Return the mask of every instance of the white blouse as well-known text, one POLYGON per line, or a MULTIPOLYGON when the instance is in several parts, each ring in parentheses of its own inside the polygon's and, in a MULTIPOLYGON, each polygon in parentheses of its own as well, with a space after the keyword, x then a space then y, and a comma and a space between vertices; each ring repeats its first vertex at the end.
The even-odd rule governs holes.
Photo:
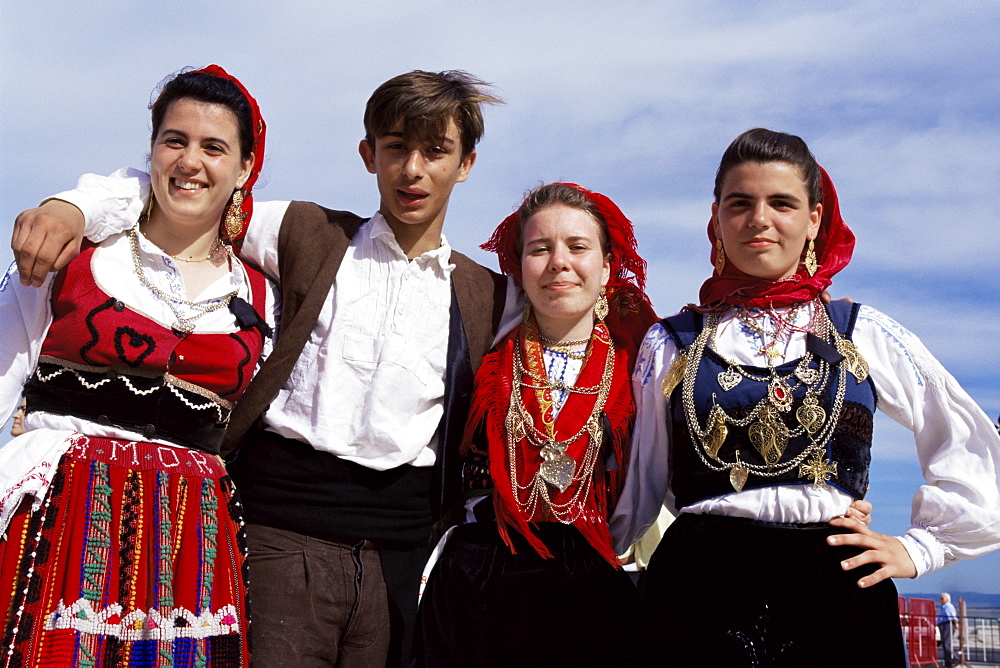
MULTIPOLYGON (((1000 546, 1000 437, 990 419, 913 334, 876 309, 861 306, 852 340, 867 362, 878 396, 878 408, 914 434, 918 456, 926 483, 917 490, 913 502, 912 526, 901 539, 920 575, 965 558, 982 555, 1000 546)), ((639 353, 632 380, 638 411, 625 487, 610 524, 619 553, 638 540, 655 520, 663 504, 676 515, 674 496, 668 488, 670 435, 665 421, 671 406, 660 390, 664 376, 679 352, 661 324, 656 324, 648 331, 639 353)), ((783 485, 743 490, 708 499, 683 508, 680 512, 733 516, 783 523, 825 522, 845 513, 853 498, 833 486, 783 485)), ((714 347, 718 354, 741 365, 766 366, 766 358, 731 311, 721 318, 714 347)), ((805 355, 805 334, 793 334, 784 355, 786 361, 805 355)), ((811 306, 798 312, 796 324, 803 325, 811 316, 811 306)))

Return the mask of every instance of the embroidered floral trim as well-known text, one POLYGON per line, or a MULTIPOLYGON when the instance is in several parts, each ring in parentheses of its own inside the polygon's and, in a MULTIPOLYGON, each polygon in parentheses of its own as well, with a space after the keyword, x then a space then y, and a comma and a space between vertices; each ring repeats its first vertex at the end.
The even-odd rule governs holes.
POLYGON ((164 608, 163 612, 155 609, 148 611, 134 610, 122 617, 122 606, 117 603, 96 611, 90 601, 82 598, 67 606, 61 600, 55 610, 48 614, 45 621, 45 630, 71 629, 84 634, 112 636, 126 642, 146 640, 173 640, 179 638, 204 638, 239 633, 239 621, 235 606, 227 605, 215 612, 205 611, 200 616, 183 608, 164 608))

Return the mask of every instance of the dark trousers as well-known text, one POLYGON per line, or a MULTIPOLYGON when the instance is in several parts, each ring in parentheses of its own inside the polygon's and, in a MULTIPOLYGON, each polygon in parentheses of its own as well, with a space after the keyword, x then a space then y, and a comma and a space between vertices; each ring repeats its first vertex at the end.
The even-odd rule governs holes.
POLYGON ((402 665, 402 656, 408 656, 415 616, 420 572, 427 555, 427 549, 405 550, 377 549, 370 540, 343 542, 327 541, 264 525, 247 524, 251 609, 251 649, 255 667, 268 668, 291 666, 297 668, 346 667, 379 668, 384 665, 402 665))
POLYGON ((857 547, 832 547, 825 542, 830 534, 843 532, 826 525, 780 525, 736 518, 682 514, 668 529, 640 582, 647 665, 654 666, 750 668, 755 667, 891 668, 907 666, 898 612, 896 588, 890 579, 861 590, 856 581, 874 570, 871 566, 844 572, 839 562, 858 553, 857 547))
POLYGON ((944 663, 945 668, 951 668, 955 663, 957 658, 954 647, 954 643, 955 621, 946 621, 939 624, 944 663))

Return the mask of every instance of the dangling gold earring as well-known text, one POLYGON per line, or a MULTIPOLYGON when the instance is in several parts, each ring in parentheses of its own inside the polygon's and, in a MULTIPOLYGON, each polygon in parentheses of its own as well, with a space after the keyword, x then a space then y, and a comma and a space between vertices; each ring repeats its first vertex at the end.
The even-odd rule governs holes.
POLYGON ((142 221, 149 221, 153 210, 155 198, 154 193, 150 190, 149 196, 146 208, 143 215, 140 219, 142 221))
POLYGON ((717 238, 716 243, 716 256, 714 264, 717 273, 721 275, 726 263, 726 259, 724 249, 721 238, 717 238))
POLYGON ((808 248, 804 260, 805 267, 810 277, 814 276, 818 268, 818 265, 814 247, 814 240, 809 240, 808 248))
POLYGON ((522 290, 522 297, 524 300, 522 316, 522 322, 527 322, 532 314, 532 309, 531 304, 522 290))
POLYGON ((242 231, 243 222, 244 216, 241 208, 244 199, 242 189, 236 189, 232 196, 231 202, 225 214, 225 234, 231 240, 236 239, 242 231))
POLYGON ((609 305, 606 296, 606 289, 603 285, 600 292, 594 308, 594 314, 598 321, 603 321, 607 316, 609 312, 609 305))

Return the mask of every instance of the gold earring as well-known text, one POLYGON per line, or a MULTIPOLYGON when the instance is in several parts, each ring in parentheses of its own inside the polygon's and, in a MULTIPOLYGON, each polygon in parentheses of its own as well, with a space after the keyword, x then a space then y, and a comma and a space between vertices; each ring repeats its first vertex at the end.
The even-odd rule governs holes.
POLYGON ((597 320, 602 321, 606 318, 609 312, 609 305, 606 296, 606 289, 603 285, 600 292, 594 308, 594 313, 597 320))
POLYGON ((153 210, 155 198, 154 193, 150 190, 149 196, 146 208, 144 214, 143 220, 149 221, 153 210))
POLYGON ((242 231, 244 215, 241 209, 244 197, 241 189, 236 189, 232 196, 231 202, 225 214, 225 234, 231 240, 236 239, 242 231))
POLYGON ((814 276, 818 268, 818 265, 814 247, 814 240, 809 240, 808 248, 804 260, 805 267, 810 277, 814 276))
POLYGON ((726 263, 726 259, 724 249, 721 238, 717 238, 716 243, 716 256, 714 264, 717 273, 721 275, 726 263))
POLYGON ((522 292, 522 297, 524 301, 522 316, 522 321, 527 322, 532 315, 532 311, 531 304, 526 295, 522 292))

